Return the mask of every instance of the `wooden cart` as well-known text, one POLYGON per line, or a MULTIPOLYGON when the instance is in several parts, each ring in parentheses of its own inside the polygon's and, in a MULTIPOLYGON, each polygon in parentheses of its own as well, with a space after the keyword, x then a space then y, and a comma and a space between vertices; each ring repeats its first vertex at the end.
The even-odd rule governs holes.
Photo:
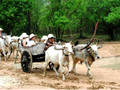
MULTIPOLYGON (((44 62, 45 60, 45 53, 44 49, 45 45, 44 43, 39 43, 34 46, 30 47, 24 47, 20 46, 19 50, 21 53, 21 66, 23 71, 29 73, 31 72, 32 68, 32 64, 35 62, 44 62)), ((49 68, 52 69, 53 69, 54 64, 50 62, 49 64, 49 68)), ((59 65, 56 69, 58 70, 59 69, 59 65)))

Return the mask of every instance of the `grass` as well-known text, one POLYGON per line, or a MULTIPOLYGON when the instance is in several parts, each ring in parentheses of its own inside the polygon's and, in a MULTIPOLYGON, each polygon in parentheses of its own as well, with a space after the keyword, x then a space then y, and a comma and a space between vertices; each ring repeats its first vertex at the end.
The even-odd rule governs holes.
MULTIPOLYGON (((75 41, 79 41, 79 43, 83 43, 84 45, 87 41, 91 40, 91 39, 93 36, 93 34, 83 33, 83 38, 81 38, 80 39, 79 34, 75 33, 76 34, 72 34, 72 38, 70 35, 65 35, 63 36, 66 41, 73 41, 71 42, 75 43, 75 41)), ((95 38, 95 40, 99 40, 106 41, 110 38, 109 37, 108 35, 96 35, 95 38)))
MULTIPOLYGON (((67 34, 62 36, 64 37, 62 38, 56 38, 56 40, 63 41, 63 42, 67 42, 72 41, 74 44, 75 41, 79 41, 80 43, 84 43, 88 41, 89 39, 90 41, 93 36, 93 33, 83 33, 83 37, 81 39, 79 33, 74 33, 70 35, 67 34)), ((97 35, 97 34, 96 32, 95 39, 97 40, 108 41, 112 41, 110 40, 108 35, 97 35)), ((120 40, 120 35, 116 34, 115 33, 114 40, 115 41, 116 41, 120 40)), ((37 34, 37 37, 40 38, 44 35, 41 34, 37 34)))
POLYGON ((112 65, 100 66, 103 68, 110 68, 118 70, 120 70, 120 64, 119 63, 115 63, 117 64, 112 65))

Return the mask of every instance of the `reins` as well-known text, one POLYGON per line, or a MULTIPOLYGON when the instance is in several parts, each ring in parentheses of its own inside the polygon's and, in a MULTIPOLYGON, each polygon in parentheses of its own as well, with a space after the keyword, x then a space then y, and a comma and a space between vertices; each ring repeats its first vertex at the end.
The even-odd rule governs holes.
POLYGON ((64 53, 64 49, 62 50, 64 55, 66 56, 70 56, 68 55, 67 55, 64 53))

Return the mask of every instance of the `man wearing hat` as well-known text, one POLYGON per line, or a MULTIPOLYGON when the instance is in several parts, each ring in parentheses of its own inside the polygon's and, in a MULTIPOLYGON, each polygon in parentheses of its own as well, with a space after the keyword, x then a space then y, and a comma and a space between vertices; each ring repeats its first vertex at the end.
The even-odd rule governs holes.
POLYGON ((32 34, 30 34, 29 41, 27 45, 28 46, 33 46, 37 43, 35 43, 36 35, 32 34))
POLYGON ((25 47, 26 47, 27 43, 26 37, 27 39, 28 35, 26 33, 22 33, 22 37, 21 35, 22 39, 22 46, 25 47))
POLYGON ((3 29, 1 27, 0 30, 0 38, 3 38, 3 32, 2 34, 3 29))
POLYGON ((46 43, 48 39, 48 36, 44 35, 41 39, 41 42, 46 43))
POLYGON ((55 38, 53 34, 48 34, 48 39, 45 46, 45 50, 47 50, 50 46, 54 46, 54 42, 55 38))

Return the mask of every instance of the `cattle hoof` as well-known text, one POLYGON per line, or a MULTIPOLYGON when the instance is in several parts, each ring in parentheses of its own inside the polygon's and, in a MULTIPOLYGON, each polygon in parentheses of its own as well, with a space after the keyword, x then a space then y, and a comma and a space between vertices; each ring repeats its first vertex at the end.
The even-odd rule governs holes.
POLYGON ((7 58, 9 58, 11 56, 9 55, 7 58))
POLYGON ((7 61, 7 59, 4 60, 7 61))
POLYGON ((15 57, 13 57, 13 59, 18 59, 15 57))
POLYGON ((59 77, 59 74, 56 74, 57 77, 59 77))
POLYGON ((73 69, 72 71, 71 69, 70 73, 74 73, 73 69))
POLYGON ((45 78, 46 74, 46 73, 44 73, 43 75, 45 78))
POLYGON ((47 75, 43 74, 43 78, 44 77, 47 75))
POLYGON ((75 72, 75 75, 77 75, 77 72, 75 72))
POLYGON ((92 80, 92 76, 89 76, 89 79, 92 80))
POLYGON ((68 76, 70 74, 68 73, 65 75, 68 76))
POLYGON ((77 71, 76 73, 73 69, 70 73, 77 74, 77 71))
POLYGON ((63 78, 63 81, 65 81, 65 78, 63 78))

